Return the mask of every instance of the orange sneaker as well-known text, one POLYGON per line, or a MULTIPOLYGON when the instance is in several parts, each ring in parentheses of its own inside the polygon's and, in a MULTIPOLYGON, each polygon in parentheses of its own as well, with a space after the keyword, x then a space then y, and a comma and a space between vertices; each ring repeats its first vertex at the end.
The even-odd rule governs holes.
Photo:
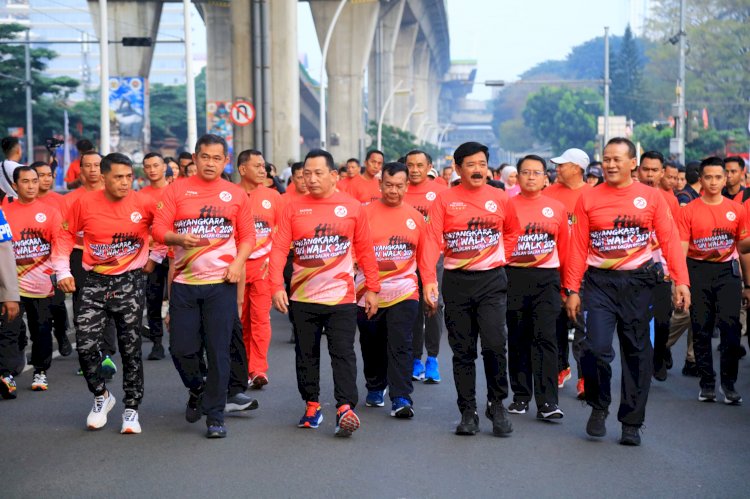
POLYGON ((360 427, 360 420, 348 404, 344 404, 338 408, 336 426, 335 435, 341 437, 348 437, 360 427))
POLYGON ((558 373, 558 388, 563 388, 566 381, 570 380, 571 378, 571 368, 569 367, 558 373))
POLYGON ((576 388, 577 390, 577 399, 580 400, 584 400, 585 398, 584 378, 579 378, 577 382, 576 388))

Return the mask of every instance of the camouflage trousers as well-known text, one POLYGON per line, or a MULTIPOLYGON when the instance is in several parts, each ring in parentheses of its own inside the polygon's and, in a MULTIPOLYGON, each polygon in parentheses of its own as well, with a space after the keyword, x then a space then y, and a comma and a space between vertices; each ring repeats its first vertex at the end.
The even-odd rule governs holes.
POLYGON ((128 407, 137 407, 143 396, 143 367, 141 355, 141 325, 144 303, 144 282, 146 277, 140 269, 119 275, 106 275, 90 272, 81 291, 81 303, 77 320, 76 339, 80 365, 90 391, 96 395, 104 393, 106 389, 105 382, 100 372, 102 343, 108 318, 115 323, 118 346, 122 360, 123 388, 125 393, 124 404, 128 407))

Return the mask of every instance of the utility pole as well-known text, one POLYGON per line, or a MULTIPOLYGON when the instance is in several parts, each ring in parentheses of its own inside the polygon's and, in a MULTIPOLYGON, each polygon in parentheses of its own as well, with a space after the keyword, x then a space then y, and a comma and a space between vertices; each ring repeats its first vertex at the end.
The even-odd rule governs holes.
POLYGON ((190 0, 183 0, 184 29, 185 49, 186 85, 187 115, 187 146, 189 151, 194 149, 197 140, 197 126, 196 105, 195 86, 193 70, 191 32, 190 11, 190 0))
POLYGON ((609 134, 610 95, 610 66, 609 43, 609 27, 605 27, 604 44, 604 103, 603 132, 603 138, 602 151, 610 139, 609 134))
POLYGON ((30 29, 27 28, 25 38, 26 38, 25 51, 25 81, 26 118, 27 156, 27 164, 31 164, 34 160, 33 155, 34 146, 33 127, 31 81, 30 45, 30 29))
POLYGON ((107 155, 110 151, 110 132, 109 109, 109 62, 107 0, 99 0, 100 12, 100 38, 99 42, 100 56, 100 151, 102 155, 107 155))
POLYGON ((685 116, 686 112, 685 101, 685 69, 686 47, 687 43, 686 38, 686 0, 681 0, 680 5, 679 51, 679 65, 677 89, 678 106, 678 114, 676 122, 677 126, 677 156, 680 163, 685 164, 685 151, 686 123, 685 116))

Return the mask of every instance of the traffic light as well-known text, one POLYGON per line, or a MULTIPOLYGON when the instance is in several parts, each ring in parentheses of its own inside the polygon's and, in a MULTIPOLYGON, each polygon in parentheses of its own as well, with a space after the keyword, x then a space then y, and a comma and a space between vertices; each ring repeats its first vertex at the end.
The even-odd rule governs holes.
POLYGON ((122 46, 143 47, 150 47, 153 43, 152 38, 148 37, 122 37, 122 46))

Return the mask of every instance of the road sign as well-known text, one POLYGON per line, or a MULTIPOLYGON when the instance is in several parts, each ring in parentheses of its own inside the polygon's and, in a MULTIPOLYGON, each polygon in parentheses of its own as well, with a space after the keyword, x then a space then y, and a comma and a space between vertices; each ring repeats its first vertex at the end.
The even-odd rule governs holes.
POLYGON ((255 110, 252 104, 246 101, 241 100, 233 103, 230 114, 230 118, 233 123, 239 126, 247 126, 253 122, 255 118, 255 110))

